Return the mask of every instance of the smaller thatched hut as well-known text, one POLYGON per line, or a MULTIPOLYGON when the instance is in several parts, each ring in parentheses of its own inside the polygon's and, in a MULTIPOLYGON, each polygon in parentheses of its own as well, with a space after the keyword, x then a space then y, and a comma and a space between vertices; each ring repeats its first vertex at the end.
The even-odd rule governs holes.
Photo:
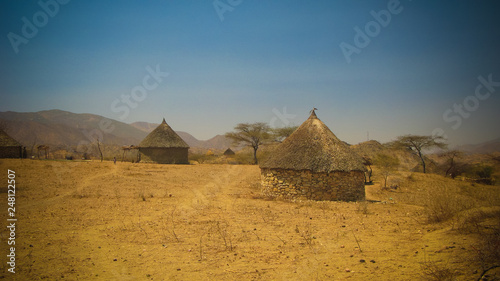
POLYGON ((17 141, 11 137, 1 129, 0 130, 0 158, 21 158, 23 155, 23 148, 21 144, 17 141))
POLYGON ((188 157, 188 152, 189 146, 166 122, 164 118, 162 123, 155 129, 140 143, 138 147, 140 155, 140 162, 144 162, 166 164, 189 164, 188 157))
POLYGON ((228 156, 234 156, 235 154, 235 152, 229 148, 223 153, 223 155, 228 156))
POLYGON ((343 142, 338 139, 322 121, 318 119, 313 109, 309 118, 287 138, 275 148, 269 157, 260 163, 263 195, 283 196, 302 199, 321 200, 335 200, 350 201, 365 200, 364 177, 365 167, 361 158, 356 154, 343 142))

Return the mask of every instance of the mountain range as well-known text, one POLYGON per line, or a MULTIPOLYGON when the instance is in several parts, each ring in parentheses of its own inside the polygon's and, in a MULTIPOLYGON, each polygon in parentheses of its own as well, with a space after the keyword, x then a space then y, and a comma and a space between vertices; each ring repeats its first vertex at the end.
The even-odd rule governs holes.
MULTIPOLYGON (((72 147, 87 143, 94 143, 98 137, 104 144, 116 146, 137 145, 146 137, 148 133, 155 129, 159 124, 144 122, 125 123, 98 115, 85 113, 80 114, 59 110, 48 110, 36 112, 0 112, 0 127, 24 146, 29 148, 35 145, 44 144, 52 147, 65 148, 72 147)), ((199 140, 187 132, 175 131, 194 151, 219 150, 224 150, 230 147, 235 151, 243 147, 235 147, 230 140, 221 135, 217 135, 208 140, 199 140)), ((463 145, 456 148, 471 153, 491 153, 500 150, 500 137, 494 140, 478 144, 463 145)), ((373 142, 368 142, 364 144, 372 149, 381 149, 381 144, 373 142)))
MULTIPOLYGON (((0 112, 0 124, 7 133, 26 147, 42 144, 61 148, 75 146, 86 143, 94 143, 98 137, 103 144, 119 146, 128 145, 137 145, 146 137, 148 133, 155 129, 159 124, 143 122, 137 122, 129 124, 97 115, 84 113, 80 114, 59 110, 48 110, 36 112, 0 112)), ((231 142, 222 135, 218 135, 208 140, 199 140, 187 132, 175 131, 191 148, 222 150, 232 147, 231 142)))
POLYGON ((457 147, 458 150, 467 151, 465 152, 474 153, 485 154, 495 152, 500 152, 500 138, 498 138, 493 140, 477 144, 470 144, 464 145, 457 147))

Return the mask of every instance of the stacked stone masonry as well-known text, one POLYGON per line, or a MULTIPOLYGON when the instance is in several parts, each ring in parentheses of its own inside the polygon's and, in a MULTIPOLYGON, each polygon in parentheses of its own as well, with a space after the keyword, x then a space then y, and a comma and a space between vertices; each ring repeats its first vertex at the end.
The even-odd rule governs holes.
POLYGON ((360 171, 349 171, 351 172, 336 171, 327 173, 325 172, 314 173, 308 170, 268 169, 261 169, 261 178, 262 192, 265 196, 293 198, 297 199, 306 200, 345 201, 360 201, 365 199, 364 173, 360 171))

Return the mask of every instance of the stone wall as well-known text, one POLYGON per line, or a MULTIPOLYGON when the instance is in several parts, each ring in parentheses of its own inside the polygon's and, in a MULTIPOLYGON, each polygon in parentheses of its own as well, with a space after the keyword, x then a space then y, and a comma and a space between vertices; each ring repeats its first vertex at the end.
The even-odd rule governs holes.
POLYGON ((173 164, 189 164, 188 157, 188 148, 140 148, 140 162, 147 163, 173 164))
POLYGON ((0 148, 0 158, 21 158, 22 154, 22 147, 20 146, 3 146, 1 147, 0 148))
POLYGON ((358 201, 365 199, 364 173, 360 171, 341 172, 343 171, 314 173, 308 170, 302 170, 298 171, 294 170, 276 169, 261 169, 261 182, 263 195, 277 197, 290 197, 303 200, 358 201))

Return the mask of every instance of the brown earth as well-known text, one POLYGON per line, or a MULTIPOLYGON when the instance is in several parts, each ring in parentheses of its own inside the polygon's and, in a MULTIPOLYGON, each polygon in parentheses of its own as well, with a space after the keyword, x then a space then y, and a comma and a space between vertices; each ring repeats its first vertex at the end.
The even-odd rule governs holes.
MULTIPOLYGON (((169 165, 98 162, 43 161, 26 160, 0 160, 2 186, 0 220, 7 226, 7 169, 15 170, 16 176, 16 252, 16 274, 8 272, 7 258, 9 233, 4 226, 0 233, 0 276, 12 280, 252 280, 474 280, 486 269, 495 264, 487 261, 481 234, 490 231, 493 215, 483 215, 468 232, 468 219, 474 213, 499 214, 500 196, 497 188, 460 182, 433 175, 399 173, 391 178, 401 186, 395 191, 384 191, 377 185, 367 186, 367 202, 298 202, 265 198, 260 195, 260 175, 258 166, 232 165, 169 165), (451 207, 452 217, 439 220, 434 219, 435 201, 451 207)), ((499 277, 497 270, 490 270, 487 274, 499 277)))

